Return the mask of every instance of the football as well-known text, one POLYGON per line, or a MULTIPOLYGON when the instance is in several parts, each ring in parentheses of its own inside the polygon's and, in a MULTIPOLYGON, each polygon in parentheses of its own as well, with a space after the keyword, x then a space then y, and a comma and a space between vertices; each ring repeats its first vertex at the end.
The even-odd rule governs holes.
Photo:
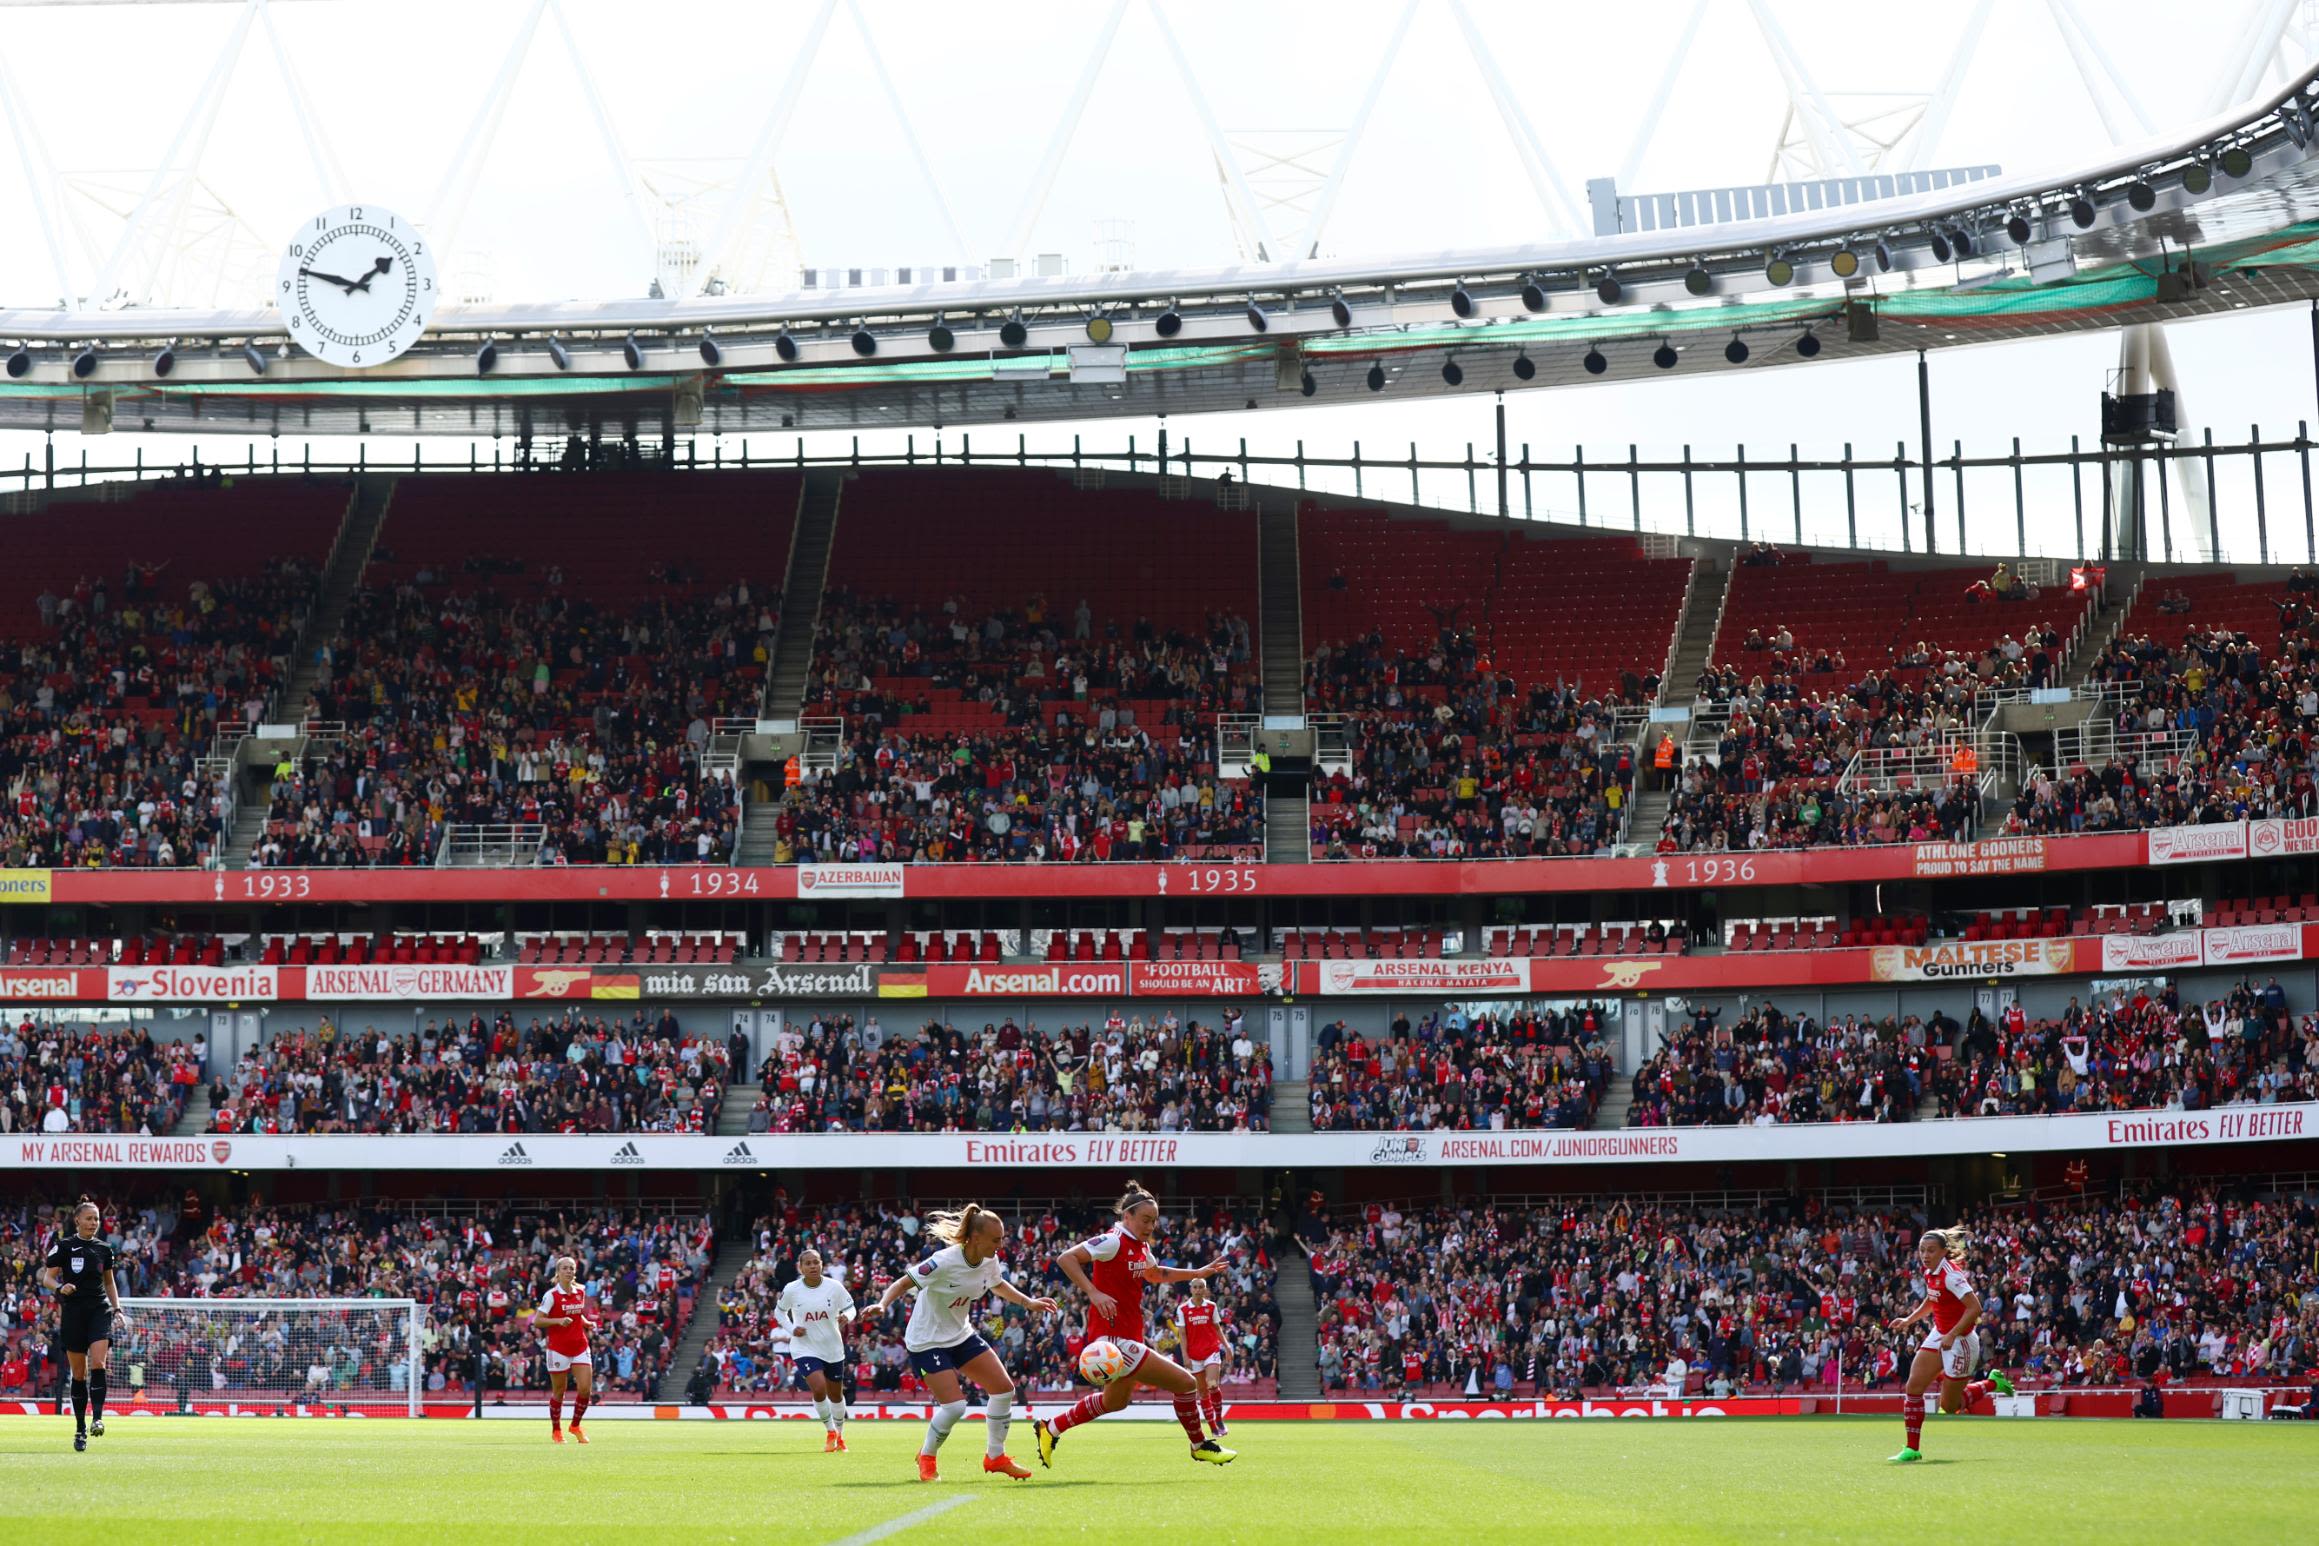
POLYGON ((1125 1370, 1126 1360, 1120 1348, 1111 1339, 1098 1339, 1088 1343, 1079 1356, 1079 1369, 1082 1376, 1088 1383, 1100 1387, 1106 1386, 1121 1375, 1125 1370))

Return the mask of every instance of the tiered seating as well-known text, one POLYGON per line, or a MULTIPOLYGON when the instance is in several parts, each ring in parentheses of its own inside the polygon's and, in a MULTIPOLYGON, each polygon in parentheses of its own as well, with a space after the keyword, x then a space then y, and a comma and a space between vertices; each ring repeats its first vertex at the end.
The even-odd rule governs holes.
POLYGON ((2319 893, 2305 892, 2298 894, 2284 893, 2238 899, 2225 898, 2218 903, 2208 921, 2218 926, 2231 926, 2319 920, 2319 893))
POLYGON ((1469 632, 1479 639, 1490 670, 1513 679, 1522 691, 1564 683, 1591 697, 1634 702, 1665 667, 1691 569, 1690 559, 1648 559, 1634 537, 1560 537, 1496 525, 1487 529, 1390 516, 1380 511, 1307 506, 1300 512, 1298 538, 1306 648, 1377 634, 1388 648, 1422 657, 1448 633, 1469 632))
POLYGON ((892 943, 890 959, 902 963, 931 962, 973 962, 992 963, 1004 959, 999 935, 994 931, 937 931, 905 931, 892 943))
POLYGON ((1688 927, 1681 922, 1641 921, 1561 925, 1530 928, 1511 927, 1492 929, 1487 934, 1488 950, 1492 956, 1523 958, 1681 954, 1688 950, 1688 927))
POLYGON ((483 960, 483 944, 473 936, 398 936, 333 935, 315 936, 276 936, 267 938, 258 959, 260 965, 361 965, 384 964, 477 965, 483 960))
POLYGON ((41 937, 18 939, 8 945, 7 966, 44 967, 190 965, 217 966, 227 959, 225 943, 215 936, 193 935, 134 937, 119 941, 103 937, 41 937))
POLYGON ((2003 909, 1979 913, 1968 923, 1961 936, 1964 940, 1976 942, 2063 938, 2077 932, 2068 907, 2003 909))
POLYGON ((1043 958, 1049 961, 1236 961, 1243 958, 1244 946, 1236 931, 1191 929, 1166 931, 1054 930, 1049 935, 1043 958))
POLYGON ((297 777, 275 788, 255 864, 423 864, 436 852, 445 824, 541 824, 552 857, 571 862, 723 863, 729 860, 741 796, 725 775, 703 776, 699 756, 715 719, 758 715, 800 482, 794 473, 669 474, 602 472, 563 477, 429 476, 402 480, 325 675, 304 716, 347 725, 350 741, 316 739, 297 777))
POLYGON ((612 965, 732 965, 743 951, 739 941, 724 936, 652 933, 636 941, 623 934, 542 935, 523 939, 519 944, 516 964, 550 966, 612 965))
POLYGON ((0 1018, 0 1132, 142 1133, 153 1136, 169 1134, 182 1114, 187 1094, 198 1085, 204 1071, 198 1042, 155 1040, 145 1028, 123 1029, 76 1024, 64 1011, 37 1017, 28 1011, 0 1018))
POLYGON ((2066 642, 2092 604, 2092 594, 2055 587, 2015 600, 1971 600, 1967 589, 1990 576, 1989 568, 1896 569, 1882 561, 1819 563, 1793 561, 1740 564, 1734 571, 1711 656, 1712 665, 1758 672, 1772 651, 1747 647, 1751 638, 1771 644, 1784 627, 1794 641, 1789 656, 1806 674, 1828 668, 1848 680, 1864 672, 1893 671, 1904 684, 1921 680, 1931 667, 1917 653, 1979 652, 2004 635, 2023 640, 2049 629, 2066 642))
POLYGON ((6 520, 10 557, 0 579, 0 867, 181 866, 206 861, 221 830, 214 793, 195 779, 195 764, 216 735, 236 733, 263 713, 285 673, 298 626, 313 598, 314 578, 342 521, 349 491, 343 481, 269 479, 116 485, 6 520))
POLYGON ((1562 1010, 1477 1015, 1468 1020, 1460 1010, 1427 1010, 1407 1032, 1373 1039, 1326 1024, 1315 1038, 1308 1093, 1314 1130, 1545 1128, 1585 1127, 1591 1123, 1613 1070, 1607 1043, 1609 1018, 1598 1005, 1562 1010))
POLYGON ((1280 938, 1280 953, 1289 960, 1424 959, 1437 958, 1443 953, 1446 930, 1416 928, 1389 930, 1371 929, 1360 931, 1285 931, 1280 938))

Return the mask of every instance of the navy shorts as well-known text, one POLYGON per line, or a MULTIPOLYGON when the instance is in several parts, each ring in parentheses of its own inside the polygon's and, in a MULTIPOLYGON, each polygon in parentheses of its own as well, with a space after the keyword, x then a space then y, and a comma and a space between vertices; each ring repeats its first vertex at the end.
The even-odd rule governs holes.
POLYGON ((794 1371, 800 1382, 814 1374, 830 1370, 833 1379, 840 1371, 839 1366, 831 1361, 809 1356, 800 1356, 794 1360, 794 1371))
POLYGON ((990 1350, 987 1340, 978 1334, 970 1334, 967 1338, 951 1346, 910 1352, 909 1357, 913 1368, 921 1377, 938 1372, 957 1370, 990 1350))

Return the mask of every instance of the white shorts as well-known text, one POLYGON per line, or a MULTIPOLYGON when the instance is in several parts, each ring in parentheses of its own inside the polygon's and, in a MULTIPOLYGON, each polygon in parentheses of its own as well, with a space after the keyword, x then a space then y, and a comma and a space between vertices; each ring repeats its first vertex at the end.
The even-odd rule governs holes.
POLYGON ((1219 1352, 1197 1360, 1186 1359, 1185 1366, 1188 1371, 1195 1373, 1205 1369, 1221 1367, 1223 1360, 1220 1350, 1219 1352))
POLYGON ((1979 1340, 1977 1331, 1967 1333, 1957 1338, 1951 1346, 1944 1350, 1940 1348, 1941 1333, 1936 1329, 1929 1330, 1921 1347, 1941 1353, 1942 1374, 1945 1379, 1967 1379, 1979 1362, 1979 1340))
POLYGON ((1150 1352, 1148 1345, 1138 1340, 1118 1337, 1109 1338, 1120 1351, 1125 1362, 1118 1380, 1124 1380, 1138 1370, 1150 1352))
POLYGON ((572 1355, 564 1355, 552 1349, 546 1350, 546 1367, 549 1373, 567 1372, 576 1365, 590 1367, 592 1374, 592 1355, 588 1350, 572 1355))

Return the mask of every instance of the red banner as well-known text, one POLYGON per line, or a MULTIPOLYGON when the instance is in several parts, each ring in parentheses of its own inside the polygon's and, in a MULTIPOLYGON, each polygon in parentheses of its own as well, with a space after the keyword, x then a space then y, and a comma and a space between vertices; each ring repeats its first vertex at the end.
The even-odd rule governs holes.
POLYGON ((1130 985, 1136 996, 1250 996, 1278 990, 1283 981, 1282 966, 1232 961, 1131 962, 1130 985))
POLYGON ((0 1002, 31 1001, 104 1001, 107 989, 107 974, 103 968, 59 968, 0 968, 0 1002))
MULTIPOLYGON (((1339 864, 1239 864, 914 865, 902 867, 902 890, 913 900, 990 898, 1117 899, 1222 896, 1445 896, 1721 889, 1902 880, 1934 875, 2132 868, 2145 864, 2151 844, 2141 832, 2040 839, 1998 839, 1976 844, 1895 845, 1738 855, 1676 854, 1652 857, 1458 861, 1387 860, 1339 864)), ((506 869, 60 870, 48 873, 45 900, 60 904, 177 906, 458 901, 629 901, 741 899, 792 900, 802 894, 798 868, 609 866, 506 869)), ((882 866, 876 874, 815 877, 813 895, 892 885, 882 866)), ((2232 824, 2239 856, 2246 852, 2245 824, 2232 824)), ((2169 850, 2209 841, 2168 837, 2169 850)))

